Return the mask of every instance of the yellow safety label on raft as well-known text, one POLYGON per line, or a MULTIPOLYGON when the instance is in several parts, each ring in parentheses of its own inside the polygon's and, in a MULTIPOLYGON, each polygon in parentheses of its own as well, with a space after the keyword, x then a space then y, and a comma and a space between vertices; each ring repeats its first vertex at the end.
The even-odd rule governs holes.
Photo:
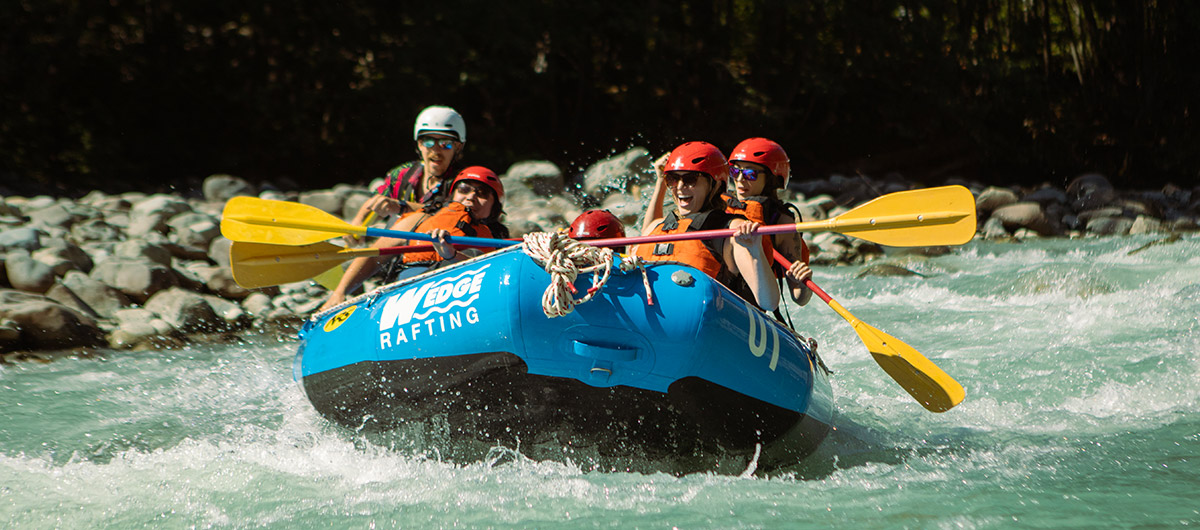
POLYGON ((358 306, 350 306, 337 314, 325 323, 322 329, 326 332, 332 332, 351 316, 357 307, 358 306))

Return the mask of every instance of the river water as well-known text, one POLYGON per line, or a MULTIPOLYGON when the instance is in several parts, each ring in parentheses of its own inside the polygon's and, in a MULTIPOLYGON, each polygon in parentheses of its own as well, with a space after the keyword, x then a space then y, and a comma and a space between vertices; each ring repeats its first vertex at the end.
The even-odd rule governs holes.
POLYGON ((447 463, 433 454, 390 450, 331 424, 315 413, 291 377, 292 339, 248 336, 244 344, 194 347, 178 351, 118 352, 0 366, 0 528, 390 528, 394 527, 845 528, 1175 527, 1200 525, 1200 238, 1193 236, 1130 253, 1161 235, 1114 239, 1028 241, 1020 244, 971 243, 953 254, 934 258, 891 257, 924 277, 857 277, 864 267, 817 268, 815 280, 857 317, 918 349, 964 385, 967 399, 949 413, 931 414, 916 404, 874 363, 850 326, 818 300, 790 311, 802 332, 818 336, 824 361, 834 370, 837 427, 816 454, 779 474, 750 478, 700 473, 684 476, 590 471, 570 462, 530 460, 511 448, 497 447, 481 462, 447 463))

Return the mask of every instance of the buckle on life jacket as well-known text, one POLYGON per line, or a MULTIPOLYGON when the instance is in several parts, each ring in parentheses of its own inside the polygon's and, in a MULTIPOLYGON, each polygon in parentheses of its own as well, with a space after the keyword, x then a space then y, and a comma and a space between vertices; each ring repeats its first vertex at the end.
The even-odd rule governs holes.
POLYGON ((657 256, 672 255, 674 251, 673 248, 673 243, 658 243, 654 245, 653 255, 657 256))

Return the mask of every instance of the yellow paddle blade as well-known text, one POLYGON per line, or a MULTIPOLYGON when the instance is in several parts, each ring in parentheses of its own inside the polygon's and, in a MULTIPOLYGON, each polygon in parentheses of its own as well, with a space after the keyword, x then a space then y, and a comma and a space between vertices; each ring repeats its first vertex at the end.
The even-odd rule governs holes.
POLYGON ((321 242, 304 246, 288 246, 234 241, 231 246, 231 268, 233 277, 238 284, 246 288, 254 288, 278 285, 306 280, 323 273, 342 262, 361 256, 372 256, 380 254, 378 249, 346 249, 329 243, 321 242))
POLYGON ((292 202, 268 200, 251 197, 235 197, 227 202, 222 215, 221 227, 222 235, 231 241, 283 245, 306 245, 350 234, 363 236, 367 228, 355 226, 312 206, 292 202))
POLYGON ((889 246, 903 247, 953 245, 964 244, 973 238, 976 228, 975 200, 970 191, 961 185, 940 187, 899 192, 881 196, 832 219, 796 224, 796 231, 832 231, 889 246))
POLYGON ((334 290, 341 281, 345 271, 343 264, 339 264, 320 274, 313 277, 312 280, 316 282, 328 290, 334 290))
POLYGON ((829 305, 850 323, 877 363, 903 388, 926 409, 933 412, 945 412, 959 403, 965 398, 965 391, 961 385, 932 362, 909 345, 857 319, 836 301, 828 300, 829 305))

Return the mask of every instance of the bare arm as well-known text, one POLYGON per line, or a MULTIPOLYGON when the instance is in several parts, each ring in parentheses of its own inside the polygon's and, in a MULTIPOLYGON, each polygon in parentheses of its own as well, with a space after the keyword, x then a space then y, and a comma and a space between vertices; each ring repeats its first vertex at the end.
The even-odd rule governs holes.
POLYGON ((739 231, 734 238, 734 245, 727 245, 731 250, 734 266, 752 291, 759 306, 766 311, 772 311, 778 307, 780 300, 780 291, 771 267, 772 259, 765 256, 760 236, 752 232, 758 228, 759 223, 739 219, 731 222, 730 227, 739 231))
MULTIPOLYGON (((813 293, 804 284, 804 280, 811 277, 811 270, 801 261, 801 237, 799 233, 793 232, 774 236, 772 242, 777 250, 793 264, 784 276, 787 279, 791 298, 797 303, 802 306, 807 304, 813 293)), ((797 222, 792 215, 785 213, 780 216, 777 222, 781 224, 792 224, 797 222)), ((773 260, 773 256, 768 257, 773 260)))
POLYGON ((664 181, 665 170, 665 165, 670 153, 662 155, 653 165, 657 175, 655 186, 645 213, 641 229, 644 236, 649 230, 653 226, 655 221, 664 217, 663 209, 663 205, 666 189, 666 185, 664 181))
MULTIPOLYGON (((349 265, 338 285, 331 293, 329 297, 319 310, 324 310, 337 305, 345 301, 347 292, 351 292, 372 275, 376 273, 385 261, 392 258, 386 256, 356 257, 349 265)), ((409 231, 416 226, 422 216, 414 215, 402 219, 393 224, 392 229, 409 231)), ((377 240, 370 248, 382 248, 407 244, 407 240, 384 237, 377 240)))

